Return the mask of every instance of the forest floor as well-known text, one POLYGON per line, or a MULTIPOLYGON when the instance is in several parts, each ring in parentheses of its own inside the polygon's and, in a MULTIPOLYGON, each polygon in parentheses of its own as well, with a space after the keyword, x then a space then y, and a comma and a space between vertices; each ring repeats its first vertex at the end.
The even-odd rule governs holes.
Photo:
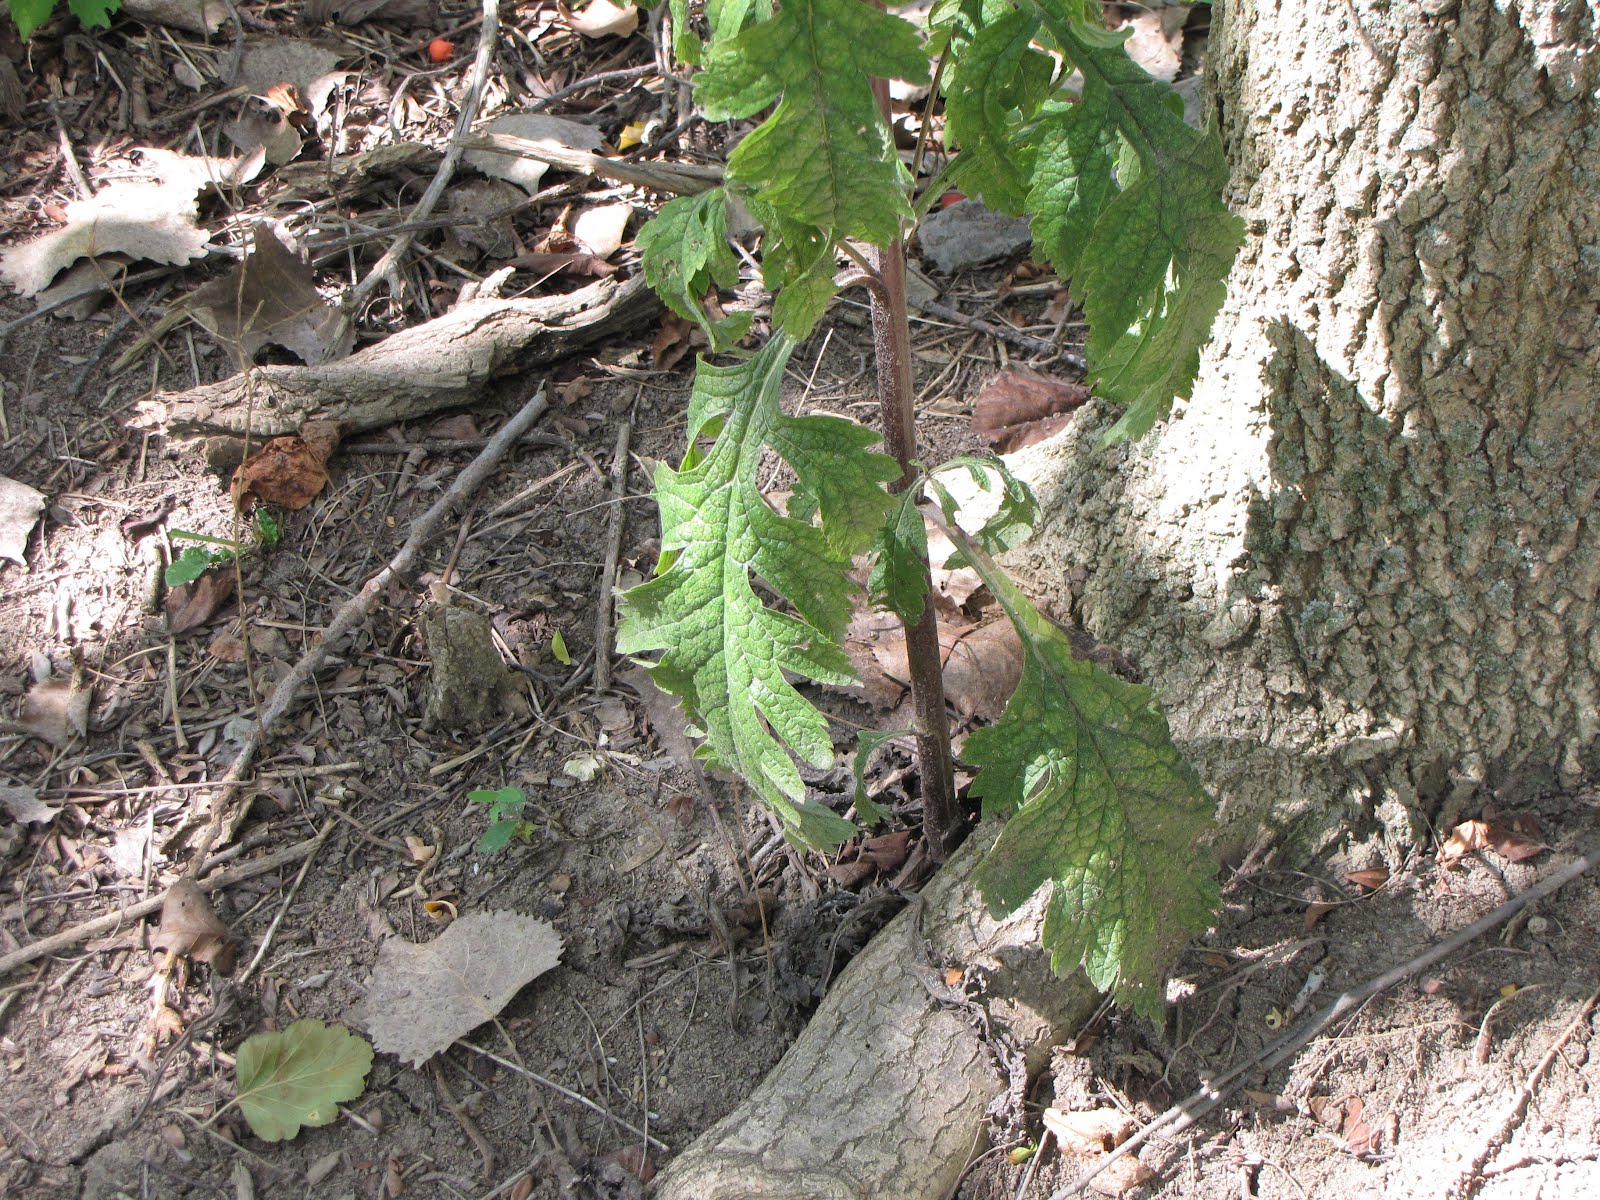
MULTIPOLYGON (((0 1196, 625 1197, 745 1096, 782 1055, 820 995, 916 877, 919 808, 912 765, 891 748, 873 768, 871 791, 894 812, 888 834, 832 859, 796 853, 744 792, 701 774, 661 693, 609 649, 612 589, 641 581, 655 563, 652 465, 681 455, 691 334, 659 314, 546 366, 492 380, 470 404, 349 434, 326 462, 327 482, 303 508, 276 507, 277 541, 256 545, 229 492, 232 463, 255 448, 153 425, 143 403, 294 357, 281 347, 338 354, 292 320, 259 348, 201 326, 201 285, 227 279, 260 218, 271 218, 316 256, 315 286, 330 297, 367 273, 434 175, 438 154, 328 182, 357 155, 448 138, 471 68, 477 6, 241 4, 248 39, 126 19, 93 33, 57 17, 25 46, 0 22, 0 105, 10 71, 20 89, 0 167, 0 251, 69 220, 65 203, 130 173, 147 147, 232 154, 223 127, 264 148, 263 174, 198 210, 211 253, 179 268, 134 263, 113 292, 45 314, 9 288, 0 302, 0 475, 44 494, 37 524, 0 505, 0 554, 14 535, 20 560, 0 563, 0 959, 22 957, 0 980, 0 1196), (324 1125, 266 1142, 231 1104, 243 1041, 307 1018, 381 1035, 366 1086, 324 1125), (475 947, 474 971, 518 982, 458 1032, 435 1011, 397 1032, 371 1000, 385 985, 380 946, 440 940, 457 923, 515 915, 548 925, 560 962, 529 965, 514 938, 475 947), (542 388, 550 408, 373 602, 262 741, 241 789, 221 787, 263 706, 502 425, 542 388), (423 629, 440 603, 480 613, 515 686, 488 706, 447 687, 423 629), (203 863, 200 913, 114 918, 184 876, 212 819, 225 823, 203 863), (196 542, 179 530, 250 545, 181 589, 164 585, 166 565, 196 542), (510 788, 527 799, 504 849, 480 848, 491 816, 469 793, 510 788), (297 83, 302 104, 238 72, 258 54, 297 83), (30 959, 26 948, 109 915, 110 924, 30 959), (383 1049, 407 1038, 441 1052, 420 1064, 383 1049), (300 7, 351 21, 312 28, 294 23, 300 7), (426 47, 441 34, 459 43, 434 63, 426 47)), ((1105 1194, 1180 1197, 1572 1197, 1600 1195, 1600 1090, 1595 999, 1600 893, 1587 875, 1336 1020, 1275 1069, 1249 1075, 1199 1122, 1090 1184, 1105 1194)), ((1095 1164, 1100 1139, 1145 1123, 1339 996, 1419 954, 1562 868, 1595 825, 1597 797, 1579 793, 1484 818, 1485 847, 1438 841, 1391 861, 1350 848, 1289 869, 1271 844, 1228 871, 1219 923, 1177 966, 1164 1030, 1106 1008, 1029 1083, 1030 1143, 999 1144, 975 1158, 958 1196, 1042 1200, 1095 1164)), ((403 300, 377 288, 356 325, 363 344, 427 322, 498 266, 515 268, 503 294, 548 294, 638 272, 631 236, 660 194, 560 167, 526 187, 461 167, 443 210, 451 221, 418 222, 403 300), (582 214, 625 206, 629 223, 611 246, 574 239, 582 214)), ((583 34, 549 3, 509 3, 484 94, 487 117, 543 99, 611 144, 643 135, 646 161, 716 163, 722 147, 686 118, 651 29, 583 34)), ((1072 371, 1039 343, 1071 344, 1063 284, 1020 256, 935 281, 952 316, 916 321, 916 376, 929 457, 984 445, 971 426, 975 396, 1022 364, 1071 383, 1072 371)), ((785 405, 876 422, 871 344, 860 299, 847 294, 791 362, 785 405)), ((816 798, 849 809, 851 731, 882 722, 889 671, 867 693, 828 695, 840 763, 807 779, 816 798)), ((998 655, 958 704, 965 725, 996 715, 982 678, 1002 672, 998 655)), ((950 612, 977 628, 981 597, 959 596, 950 612)))

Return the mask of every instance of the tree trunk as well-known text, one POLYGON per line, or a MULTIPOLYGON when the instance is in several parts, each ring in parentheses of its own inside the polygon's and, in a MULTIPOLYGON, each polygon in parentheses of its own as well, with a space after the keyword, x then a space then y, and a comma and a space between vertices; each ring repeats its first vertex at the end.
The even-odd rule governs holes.
POLYGON ((967 839, 915 901, 870 942, 835 982, 803 1033, 750 1097, 669 1163, 652 1194, 658 1200, 938 1200, 950 1193, 969 1157, 982 1148, 986 1109, 1012 1082, 998 1064, 990 1045, 1007 1045, 1025 1057, 1030 1074, 1042 1069, 1048 1047, 1070 1035, 1092 1012, 1098 997, 1081 972, 1066 980, 1053 975, 1040 941, 1043 895, 1002 922, 989 917, 970 882, 971 872, 998 832, 986 825, 967 839), (960 1004, 943 981, 945 964, 982 973, 987 983, 976 1004, 960 1004))
POLYGON ((1139 446, 1100 449, 1108 414, 1090 408, 1067 434, 1017 457, 1044 501, 1046 534, 1011 561, 1061 616, 1070 608, 1098 638, 1129 653, 1161 695, 1179 741, 1223 803, 1224 847, 1235 853, 1267 823, 1297 833, 1302 854, 1355 825, 1409 842, 1427 816, 1448 819, 1478 792, 1515 793, 1576 781, 1595 768, 1600 543, 1589 517, 1599 487, 1600 125, 1594 0, 1230 1, 1218 4, 1212 38, 1213 85, 1233 176, 1230 203, 1249 227, 1193 398, 1139 446))

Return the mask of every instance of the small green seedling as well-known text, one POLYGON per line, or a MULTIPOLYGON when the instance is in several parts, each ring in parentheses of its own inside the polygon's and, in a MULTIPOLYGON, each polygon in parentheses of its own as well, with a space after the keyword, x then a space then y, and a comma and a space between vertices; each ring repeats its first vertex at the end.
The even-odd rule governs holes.
POLYGON ((516 787, 505 787, 498 789, 480 789, 470 792, 467 797, 470 802, 489 805, 490 825, 478 842, 479 853, 490 854, 502 851, 514 840, 530 840, 536 829, 535 824, 522 816, 527 801, 524 791, 516 787))
MULTIPOLYGON (((176 587, 193 582, 215 563, 230 561, 250 546, 240 542, 184 530, 171 530, 171 538, 202 543, 186 547, 167 567, 164 577, 167 587, 176 587), (207 549, 212 545, 219 549, 207 549)), ((279 541, 281 533, 278 521, 265 509, 258 509, 254 516, 257 545, 268 549, 279 541)))

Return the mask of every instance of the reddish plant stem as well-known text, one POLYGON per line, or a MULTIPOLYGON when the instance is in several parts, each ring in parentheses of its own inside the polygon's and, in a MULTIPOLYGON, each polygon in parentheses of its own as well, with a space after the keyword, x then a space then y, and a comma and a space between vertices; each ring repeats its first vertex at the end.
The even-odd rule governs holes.
MULTIPOLYGON (((920 621, 904 624, 923 802, 925 842, 934 861, 942 861, 961 839, 962 831, 955 800, 950 734, 942 678, 942 659, 927 562, 922 563, 924 609, 920 621)), ((904 236, 875 251, 875 264, 880 287, 871 289, 871 312, 876 354, 880 404, 886 447, 901 467, 901 478, 889 487, 891 492, 901 492, 914 483, 916 450, 914 399, 905 275, 904 236)), ((873 91, 887 120, 889 115, 888 81, 873 79, 873 91)))

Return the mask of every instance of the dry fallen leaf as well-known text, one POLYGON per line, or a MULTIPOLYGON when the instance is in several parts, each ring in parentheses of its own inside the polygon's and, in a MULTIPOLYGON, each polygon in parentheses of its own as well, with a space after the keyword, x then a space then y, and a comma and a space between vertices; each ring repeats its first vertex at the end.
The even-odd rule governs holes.
POLYGON ((317 290, 313 270, 277 236, 271 225, 263 220, 255 226, 253 251, 228 273, 196 290, 186 304, 189 314, 230 351, 229 357, 236 365, 251 361, 268 344, 283 346, 311 366, 347 356, 353 344, 353 329, 347 326, 337 305, 324 300, 317 290))
POLYGON ((81 679, 61 677, 45 679, 33 685, 24 698, 18 720, 12 731, 39 738, 54 747, 60 748, 87 734, 88 715, 92 694, 90 689, 82 686, 81 679))
POLYGON ((153 948, 211 965, 222 975, 231 975, 234 969, 237 942, 224 923, 218 918, 206 897, 192 881, 182 878, 170 888, 162 904, 159 927, 152 941, 153 948))
POLYGON ((0 806, 17 824, 48 823, 61 810, 38 801, 36 789, 27 785, 0 785, 0 806))
POLYGON ((1447 869, 1454 867, 1469 854, 1486 849, 1492 849, 1512 862, 1524 861, 1541 853, 1550 847, 1515 829, 1512 822, 1480 820, 1469 820, 1456 826, 1438 851, 1437 860, 1441 866, 1447 869))
POLYGON ((1134 1156, 1130 1155, 1113 1162, 1091 1180, 1089 1186, 1100 1194, 1113 1197, 1120 1197, 1137 1188, 1153 1182, 1156 1178, 1155 1174, 1134 1156))
POLYGON ((1372 868, 1349 872, 1346 872, 1344 877, 1350 883, 1367 890, 1374 891, 1382 887, 1390 879, 1390 874, 1387 868, 1372 868))
POLYGON ((571 232, 579 245, 601 259, 607 259, 623 245, 626 227, 633 214, 633 206, 627 202, 586 209, 575 218, 571 232))
POLYGON ((0 252, 0 279, 26 297, 43 290, 60 271, 79 259, 117 252, 142 260, 181 266, 204 255, 209 235, 198 225, 197 195, 207 184, 244 182, 253 171, 246 160, 188 156, 156 148, 140 148, 140 166, 128 168, 130 176, 107 183, 94 195, 65 205, 66 226, 0 252))
POLYGON ((1191 5, 1176 4, 1160 8, 1137 7, 1126 13, 1112 8, 1110 28, 1133 30, 1124 45, 1129 57, 1153 77, 1169 83, 1175 79, 1180 69, 1184 37, 1183 30, 1191 5))
POLYGON ((377 1047, 416 1067, 498 1013, 527 982, 557 965, 562 950, 560 936, 548 922, 513 912, 472 913, 452 923, 437 939, 419 944, 393 937, 382 944, 363 1009, 365 1024, 377 1047))
POLYGON ((997 374, 982 390, 974 401, 971 426, 974 433, 994 445, 998 452, 1007 453, 1037 443, 1066 427, 1074 414, 1088 399, 1089 391, 1083 384, 1054 378, 1030 370, 1012 369, 997 374))
POLYGON ((1307 905, 1304 915, 1304 928, 1308 931, 1314 928, 1320 920, 1337 906, 1331 903, 1323 902, 1313 902, 1307 905))
POLYGON ((234 566, 230 561, 211 567, 192 582, 168 590, 163 602, 169 632, 174 635, 180 635, 201 627, 208 623, 225 601, 232 595, 235 584, 234 566))
POLYGON ((47 504, 44 494, 27 485, 5 477, 0 477, 0 559, 7 559, 23 565, 26 542, 47 504))
POLYGON ((639 10, 633 5, 617 5, 608 0, 593 0, 580 12, 573 12, 562 4, 561 11, 571 28, 585 37, 626 36, 634 32, 639 26, 639 10))
MULTIPOLYGON (((538 114, 512 113, 494 118, 479 128, 478 133, 486 135, 505 135, 536 142, 547 142, 561 148, 588 151, 598 150, 602 144, 601 134, 594 127, 570 120, 538 114)), ((511 182, 531 194, 537 191, 548 165, 533 158, 474 148, 465 152, 464 160, 483 174, 511 182)))
POLYGON ((1064 1111, 1054 1108, 1046 1108, 1042 1114, 1042 1123, 1057 1139, 1063 1149, 1079 1155, 1091 1156, 1109 1152, 1133 1134, 1134 1122, 1120 1110, 1109 1108, 1086 1111, 1064 1111))
POLYGON ((299 434, 274 438, 239 466, 233 478, 232 491, 236 507, 242 512, 249 512, 259 503, 276 504, 294 511, 306 507, 328 483, 327 460, 342 438, 346 426, 339 422, 308 421, 299 434))

